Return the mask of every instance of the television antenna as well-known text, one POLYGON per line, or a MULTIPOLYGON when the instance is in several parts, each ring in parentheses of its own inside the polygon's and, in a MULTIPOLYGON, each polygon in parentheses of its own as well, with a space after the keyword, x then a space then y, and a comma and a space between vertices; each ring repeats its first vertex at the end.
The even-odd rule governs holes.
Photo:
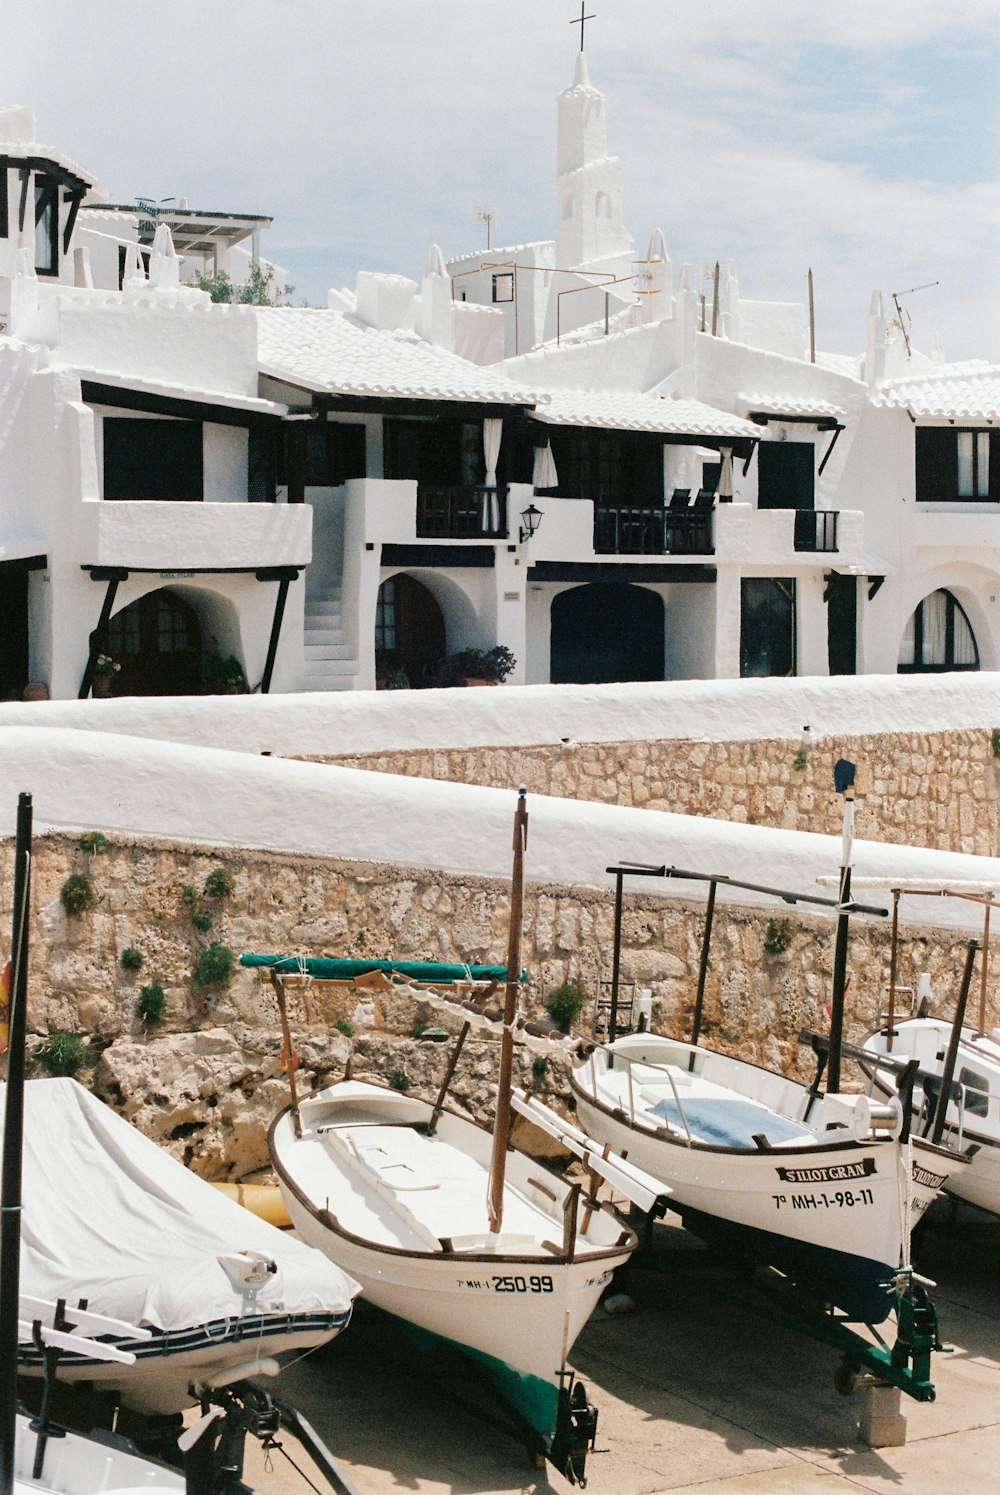
POLYGON ((491 247, 491 228, 496 216, 494 209, 483 205, 478 205, 475 210, 475 217, 485 225, 486 235, 486 247, 488 251, 491 247))
MULTIPOLYGON (((926 289, 938 286, 941 282, 935 281, 920 285, 898 293, 891 293, 892 299, 896 309, 897 317, 897 322, 902 332, 906 349, 907 359, 911 357, 912 350, 903 310, 900 304, 900 297, 905 297, 926 289)), ((912 324, 912 319, 907 311, 906 316, 912 324)))

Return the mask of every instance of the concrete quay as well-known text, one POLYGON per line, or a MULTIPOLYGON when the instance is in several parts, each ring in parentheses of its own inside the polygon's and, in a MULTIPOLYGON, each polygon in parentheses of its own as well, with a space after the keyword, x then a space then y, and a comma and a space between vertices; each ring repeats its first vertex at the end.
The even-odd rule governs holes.
MULTIPOLYGON (((615 1287, 634 1297, 636 1311, 611 1318, 599 1308, 577 1342, 572 1360, 600 1411, 597 1446, 587 1468, 589 1495, 826 1495, 862 1491, 927 1495, 994 1495, 1000 1480, 1000 1222, 964 1206, 953 1224, 948 1204, 936 1204, 914 1255, 919 1270, 935 1279, 942 1338, 955 1352, 933 1357, 937 1400, 931 1405, 901 1399, 908 1426, 906 1446, 872 1450, 860 1439, 861 1394, 845 1398, 833 1388, 837 1352, 770 1323, 738 1306, 739 1282, 705 1261, 700 1247, 675 1225, 656 1227, 668 1270, 630 1270, 615 1287)), ((389 1323, 362 1305, 343 1337, 284 1372, 280 1388, 325 1438, 362 1495, 407 1491, 435 1495, 564 1495, 571 1488, 561 1475, 533 1469, 519 1444, 459 1406, 461 1399, 485 1394, 462 1361, 442 1368, 395 1344, 389 1323)), ((279 1453, 267 1475, 257 1450, 246 1470, 251 1485, 274 1495, 301 1495, 307 1488, 279 1453)), ((289 1454, 302 1461, 293 1440, 284 1438, 289 1454)))

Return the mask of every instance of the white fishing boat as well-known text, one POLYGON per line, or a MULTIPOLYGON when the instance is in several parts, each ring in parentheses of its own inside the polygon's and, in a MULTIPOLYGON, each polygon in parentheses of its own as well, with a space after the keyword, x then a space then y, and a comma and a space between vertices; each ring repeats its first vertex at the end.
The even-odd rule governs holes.
POLYGON ((918 1114, 915 1126, 918 1143, 928 1150, 925 1171, 933 1171, 942 1153, 949 1158, 958 1150, 966 1152, 967 1165, 951 1171, 941 1186, 949 1194, 1000 1216, 1000 1031, 984 1033, 968 1025, 961 1025, 940 1129, 935 1129, 953 1024, 944 1018, 916 1016, 894 1021, 892 1042, 883 1028, 870 1035, 862 1045, 876 1090, 887 1096, 895 1094, 899 1076, 907 1061, 916 1060, 919 1066, 913 1090, 913 1106, 918 1114), (934 1146, 935 1135, 948 1147, 934 1146))
MULTIPOLYGON (((529 1442, 574 1481, 581 1480, 597 1420, 582 1386, 566 1367, 570 1349, 612 1277, 637 1244, 637 1237, 609 1207, 595 1199, 602 1178, 647 1211, 659 1205, 664 1188, 619 1159, 607 1156, 542 1106, 511 1090, 509 1074, 517 978, 508 980, 497 1123, 493 1135, 444 1106, 447 1076, 435 1104, 379 1085, 344 1078, 300 1102, 295 1096, 270 1129, 271 1154, 289 1213, 302 1239, 320 1248, 361 1284, 367 1300, 402 1321, 419 1340, 448 1342, 482 1364, 520 1420, 529 1442), (590 1182, 586 1192, 509 1144, 511 1114, 518 1110, 556 1135, 585 1160, 590 1182)), ((520 971, 520 862, 527 820, 522 790, 515 830, 515 873, 507 973, 520 971)), ((284 1020, 283 976, 273 974, 284 1020)), ((286 1025, 286 1053, 293 1052, 286 1025)))
POLYGON ((696 1233, 717 1241, 734 1241, 797 1282, 814 1287, 851 1318, 869 1324, 881 1324, 894 1306, 886 1285, 908 1261, 911 1217, 910 1158, 901 1138, 905 1117, 898 1099, 874 1106, 863 1094, 813 1097, 807 1087, 755 1066, 681 1041, 649 1034, 635 1034, 595 1049, 573 1072, 572 1086, 581 1123, 590 1135, 620 1152, 672 1188, 670 1204, 696 1233))
MULTIPOLYGON (((126 1495, 141 1491, 146 1495, 173 1495, 186 1489, 184 1473, 140 1452, 128 1440, 106 1432, 90 1436, 64 1427, 48 1419, 45 1398, 41 1414, 35 1418, 16 1412, 13 1470, 15 1495, 51 1491, 66 1495, 103 1495, 103 1491, 126 1495)), ((134 1352, 124 1351, 94 1336, 127 1334, 134 1345, 150 1337, 142 1328, 84 1311, 73 1313, 67 1323, 63 1305, 20 1295, 18 1305, 18 1340, 34 1346, 49 1353, 51 1372, 57 1360, 66 1364, 64 1356, 86 1355, 92 1363, 104 1361, 121 1365, 134 1364, 134 1352)))
MULTIPOLYGON (((572 1087, 581 1120, 588 1134, 618 1150, 672 1188, 671 1206, 696 1233, 777 1270, 821 1303, 833 1305, 849 1320, 877 1326, 897 1307, 896 1279, 902 1268, 909 1273, 911 1225, 938 1191, 930 1173, 913 1167, 909 1107, 894 1095, 879 1101, 841 1091, 840 1076, 849 913, 859 911, 882 916, 887 910, 855 904, 850 895, 850 860, 853 831, 853 765, 842 759, 835 769, 836 788, 845 798, 843 861, 836 900, 745 883, 727 876, 622 864, 617 872, 611 1043, 593 1048, 573 1072, 572 1087), (831 1028, 812 1087, 698 1045, 716 891, 719 885, 763 893, 788 904, 826 905, 838 913, 831 1028), (615 1038, 621 950, 622 881, 629 874, 707 881, 709 892, 691 1042, 645 1033, 615 1038), (820 1090, 821 1071, 829 1063, 826 1094, 820 1090)), ((903 1083, 911 1083, 915 1064, 903 1083)))
MULTIPOLYGON (((135 1363, 128 1366, 76 1355, 61 1368, 61 1379, 116 1385, 125 1405, 145 1413, 170 1413, 193 1404, 192 1383, 219 1386, 246 1376, 277 1373, 280 1354, 317 1347, 346 1326, 358 1286, 323 1256, 252 1215, 198 1178, 72 1079, 38 1079, 25 1085, 21 1286, 25 1294, 74 1304, 85 1298, 92 1311, 148 1328, 150 1336, 133 1345, 125 1334, 109 1340, 134 1352, 135 1363)), ((36 1345, 21 1345, 18 1362, 23 1373, 41 1374, 45 1356, 36 1345)))

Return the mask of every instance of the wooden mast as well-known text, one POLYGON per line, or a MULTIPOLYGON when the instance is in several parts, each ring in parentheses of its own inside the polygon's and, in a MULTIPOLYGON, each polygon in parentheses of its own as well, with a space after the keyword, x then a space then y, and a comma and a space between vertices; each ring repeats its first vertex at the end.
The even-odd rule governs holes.
POLYGON ((517 1010, 521 967, 521 932, 523 909, 524 853, 527 842, 528 814, 526 804, 526 786, 520 786, 514 820, 513 839, 513 856, 505 997, 499 1080, 495 1115, 490 1180, 489 1207, 490 1232, 498 1236, 502 1228, 506 1154, 511 1126, 511 1089, 513 1058, 513 1033, 517 1010))

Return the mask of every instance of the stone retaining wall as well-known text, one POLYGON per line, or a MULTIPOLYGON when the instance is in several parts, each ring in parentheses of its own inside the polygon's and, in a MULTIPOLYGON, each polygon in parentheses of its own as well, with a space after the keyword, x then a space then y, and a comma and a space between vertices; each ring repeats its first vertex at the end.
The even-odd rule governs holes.
POLYGON ((796 744, 787 740, 614 742, 403 751, 334 757, 322 760, 375 771, 506 788, 525 782, 531 792, 820 833, 839 833, 842 807, 832 792, 832 766, 843 755, 858 764, 859 801, 856 832, 860 838, 991 856, 1000 854, 999 761, 995 755, 991 734, 981 728, 941 733, 828 738, 796 744))
MULTIPOLYGON (((103 855, 87 855, 72 838, 47 834, 34 842, 29 1022, 34 1048, 55 1028, 86 1035, 100 1059, 97 1087, 148 1133, 208 1176, 242 1176, 266 1164, 265 1125, 285 1095, 275 997, 261 973, 239 969, 224 989, 200 987, 192 979, 199 951, 215 941, 237 952, 370 955, 503 963, 509 890, 501 882, 386 866, 260 853, 221 856, 177 844, 116 840, 103 855), (168 1003, 164 1027, 148 1035, 132 1013, 141 986, 161 985, 168 1003), (71 873, 88 877, 97 901, 83 914, 66 914, 59 892, 71 873), (232 874, 232 893, 218 900, 205 894, 206 877, 218 866, 232 874), (142 953, 142 969, 130 975, 120 965, 126 946, 142 953)), ((769 915, 719 904, 702 1035, 712 1046, 789 1073, 797 1070, 799 1028, 823 1025, 832 965, 833 922, 793 914, 769 928, 787 936, 787 949, 768 955, 769 915)), ((402 1075, 433 1095, 443 1063, 440 1048, 412 1037, 417 1023, 459 1025, 421 997, 354 991, 325 996, 297 1019, 307 1085, 340 1073, 353 1046, 360 1072, 402 1075)), ((545 993, 570 976, 594 998, 611 969, 613 892, 528 885, 524 921, 525 1008, 539 1014, 545 993)), ((640 893, 625 895, 622 974, 654 992, 654 1028, 684 1036, 690 1028, 701 938, 701 908, 640 893)), ((856 922, 850 947, 852 1034, 858 1038, 876 1022, 888 966, 888 929, 856 922)), ((899 980, 906 983, 927 969, 942 1001, 954 995, 963 958, 963 939, 935 931, 903 934, 899 980)), ((490 1111, 494 1068, 490 1034, 479 1034, 455 1093, 474 1115, 490 1111)), ((565 1055, 531 1044, 521 1056, 520 1078, 565 1099, 565 1055), (535 1059, 551 1059, 544 1075, 535 1072, 535 1059)), ((0 928, 10 929, 13 856, 9 841, 0 854, 0 928)))

